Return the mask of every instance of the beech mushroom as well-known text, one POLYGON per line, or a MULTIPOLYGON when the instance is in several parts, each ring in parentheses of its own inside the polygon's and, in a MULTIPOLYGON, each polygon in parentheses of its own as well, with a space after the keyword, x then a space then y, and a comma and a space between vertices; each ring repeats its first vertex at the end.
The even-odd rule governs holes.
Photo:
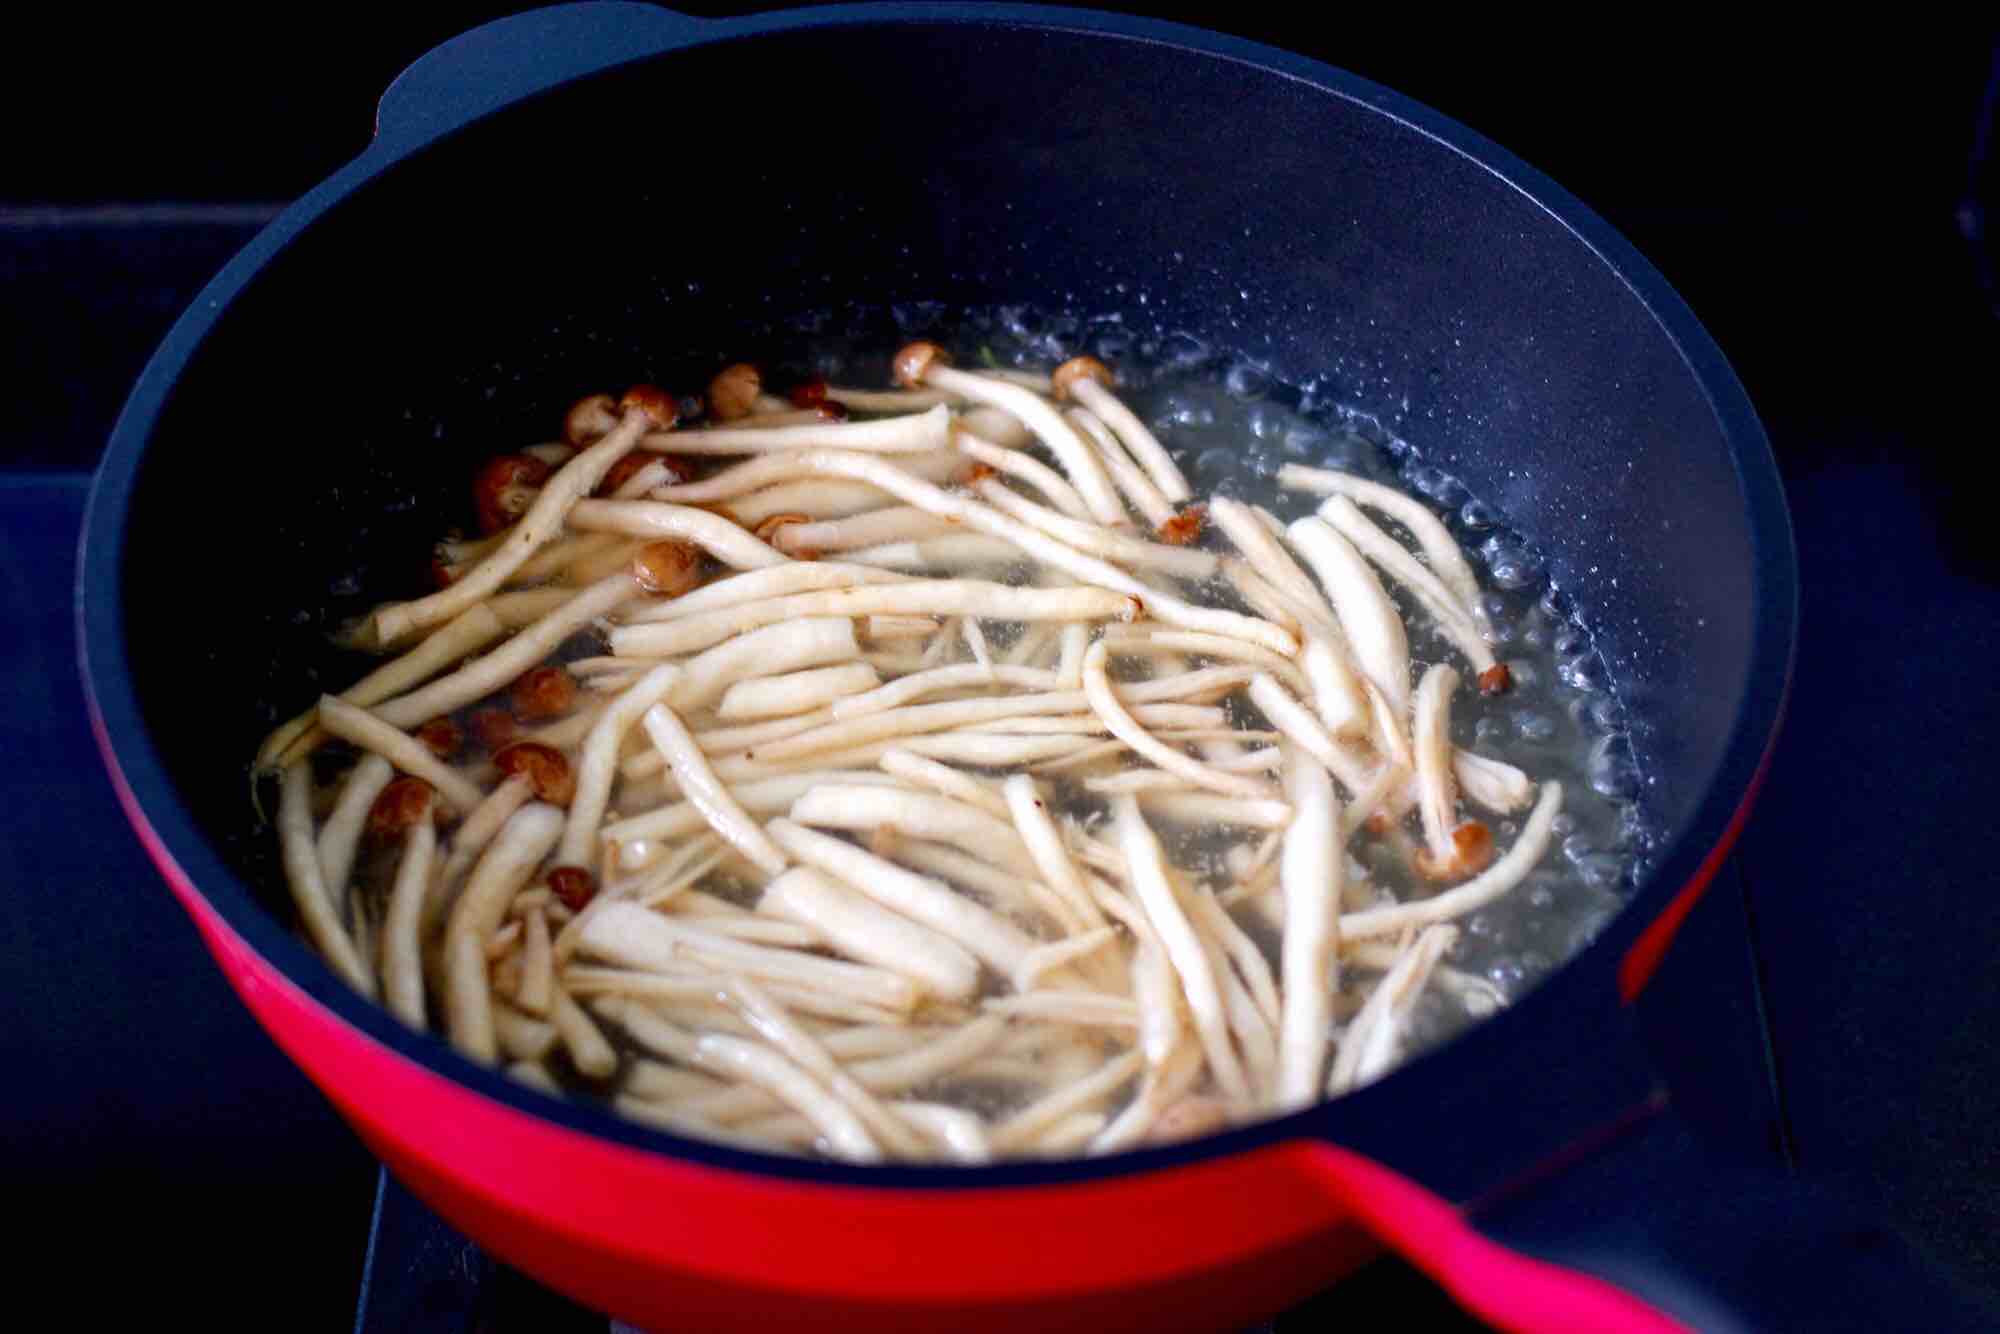
POLYGON ((1111 527, 1128 523, 1123 506, 1094 450, 1043 398, 1027 388, 951 369, 942 349, 933 343, 918 341, 904 346, 893 361, 896 381, 909 389, 928 384, 974 401, 1005 409, 1017 416, 1056 457, 1095 519, 1111 527))

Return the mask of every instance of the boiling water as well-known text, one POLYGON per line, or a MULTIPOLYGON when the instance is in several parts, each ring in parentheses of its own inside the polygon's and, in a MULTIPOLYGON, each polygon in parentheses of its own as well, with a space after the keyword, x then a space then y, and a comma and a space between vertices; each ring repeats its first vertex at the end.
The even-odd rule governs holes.
MULTIPOLYGON (((1417 1007, 1403 1052, 1406 1057, 1461 1030, 1497 1000, 1509 1003, 1586 945, 1623 903, 1644 869, 1651 839, 1635 803, 1640 783, 1619 699, 1569 596, 1551 585, 1538 551, 1457 479, 1425 462, 1421 442, 1395 439, 1368 419, 1187 333, 1140 333, 1116 319, 1090 320, 1014 307, 967 311, 920 305, 881 310, 815 317, 788 331, 807 351, 766 364, 773 387, 811 374, 862 387, 888 384, 888 360, 906 336, 925 336, 946 344, 962 366, 1042 368, 1087 351, 1117 368, 1120 394, 1174 452, 1198 498, 1222 494, 1267 507, 1285 521, 1312 512, 1320 497, 1278 488, 1275 473, 1286 462, 1342 469, 1421 497, 1445 520, 1478 571, 1499 657, 1512 671, 1513 689, 1492 699, 1462 688, 1453 702, 1453 738, 1460 746, 1519 766, 1537 783, 1554 778, 1565 787, 1555 846, 1521 887, 1458 923, 1464 929, 1445 962, 1485 986, 1430 986, 1417 1007)), ((1363 832, 1349 845, 1350 861, 1379 895, 1409 900, 1446 888, 1417 878, 1393 843, 1363 832)), ((1170 859, 1223 887, 1229 882, 1223 853, 1242 833, 1163 828, 1170 859)), ((914 1091, 996 1116, 1020 1104, 1026 1091, 985 1078, 914 1091)), ((1426 615, 1391 584, 1409 632, 1414 677, 1450 653, 1426 615)), ((1066 812, 1089 823, 1103 818, 1104 802, 1061 782, 1054 795, 1066 812)), ((1277 931, 1263 914, 1244 908, 1237 919, 1276 960, 1277 931)), ((756 887, 713 875, 700 888, 747 904, 756 887)), ((1196 600, 1240 607, 1230 586, 1219 580, 1188 592, 1196 600)), ((1376 976, 1346 969, 1346 1013, 1376 976)), ((583 636, 555 656, 558 661, 605 650, 583 636)), ((1002 652, 1020 627, 988 624, 995 652, 1002 652)), ((1232 704, 1238 727, 1265 726, 1248 705, 1232 704)), ((1519 831, 1516 820, 1492 821, 1500 849, 1519 831)), ((607 1088, 577 1080, 576 1092, 599 1097, 607 1088)), ((1399 540, 1410 536, 1392 522, 1373 515, 1399 540)), ((1031 573, 1023 564, 998 575, 1020 579, 1031 573)), ((1211 531, 1202 544, 1221 551, 1225 544, 1211 531)), ((757 355, 751 347, 724 350, 723 356, 757 355)))

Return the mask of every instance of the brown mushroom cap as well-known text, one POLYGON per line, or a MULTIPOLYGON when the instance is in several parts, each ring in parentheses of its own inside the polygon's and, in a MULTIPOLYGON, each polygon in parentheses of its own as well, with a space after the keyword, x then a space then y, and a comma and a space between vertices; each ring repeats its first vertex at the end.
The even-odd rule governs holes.
POLYGON ((429 784, 416 777, 404 775, 396 778, 384 787, 371 806, 367 819, 367 831, 370 836, 384 841, 399 838, 428 812, 434 809, 433 790, 429 784))
POLYGON ((1051 374, 1051 379, 1054 395, 1059 401, 1070 398, 1070 386, 1080 378, 1090 378, 1107 387, 1112 386, 1114 380, 1113 373, 1103 362, 1089 355, 1079 355, 1059 365, 1051 374))
POLYGON ((546 666, 533 669, 514 682, 508 693, 515 716, 523 720, 549 719, 561 716, 574 707, 578 690, 577 682, 569 672, 560 666, 546 666))
POLYGON ((551 868, 545 880, 554 896, 572 912, 580 912, 595 895, 597 887, 595 878, 589 870, 581 866, 564 865, 551 868))
POLYGON ((564 422, 563 437, 566 443, 579 448, 587 447, 615 427, 618 420, 617 403, 609 394, 593 394, 580 399, 569 409, 564 422))
POLYGON ((794 406, 802 409, 816 407, 827 401, 828 382, 823 378, 816 377, 796 384, 790 392, 789 399, 794 406))
POLYGON ((457 753, 463 744, 464 736, 462 729, 448 716, 441 715, 427 721, 416 729, 413 736, 439 759, 448 761, 457 753))
POLYGON ((503 709, 484 708, 473 711, 468 718, 469 727, 479 745, 490 754, 497 752, 516 740, 519 732, 518 722, 511 713, 503 709))
POLYGON ((1427 878, 1435 880, 1463 879, 1483 870, 1493 859, 1495 849, 1492 831, 1482 822, 1468 821, 1457 826, 1451 833, 1453 853, 1442 860, 1432 857, 1428 849, 1418 849, 1412 859, 1417 870, 1427 878))
POLYGON ((661 596, 678 596, 699 584, 702 558, 700 549, 691 543, 676 539, 668 539, 647 544, 634 555, 630 574, 644 592, 661 596))
POLYGON ((528 454, 503 454, 490 459, 474 478, 473 488, 476 517, 483 533, 492 534, 514 523, 532 504, 534 490, 546 482, 552 471, 548 464, 528 454))
POLYGON ((1186 506, 1160 525, 1156 535, 1162 543, 1178 546, 1186 546, 1196 542, 1205 527, 1207 510, 1206 504, 1197 502, 1186 506))
POLYGON ((757 367, 749 363, 736 363, 721 370, 710 382, 707 395, 709 410, 715 418, 726 421, 739 419, 750 414, 762 389, 762 375, 757 367))
POLYGON ((657 386, 639 383, 629 388, 620 401, 620 409, 628 412, 636 410, 644 413, 658 430, 672 430, 678 421, 677 402, 673 396, 657 386))
POLYGON ((932 364, 950 365, 950 358, 937 344, 922 340, 909 343, 897 353, 892 363, 893 375, 896 382, 906 388, 919 388, 932 364))
POLYGON ((493 762, 501 772, 510 776, 518 774, 528 778, 538 799, 559 806, 567 806, 575 794, 575 776, 566 758, 554 748, 538 742, 520 741, 507 746, 493 756, 493 762))
POLYGON ((1491 696, 1506 692, 1512 686, 1512 674, 1506 663, 1497 663, 1478 674, 1477 680, 1478 687, 1482 694, 1491 696))

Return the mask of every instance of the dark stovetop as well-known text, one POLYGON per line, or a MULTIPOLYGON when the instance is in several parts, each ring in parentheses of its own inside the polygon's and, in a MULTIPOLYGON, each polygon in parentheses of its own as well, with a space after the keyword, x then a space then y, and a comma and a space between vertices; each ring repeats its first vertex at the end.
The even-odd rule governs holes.
MULTIPOLYGON (((1993 379, 2000 328, 1955 224, 1992 35, 1732 40, 1719 55, 1702 33, 1579 64, 1558 36, 1506 29, 1446 50, 1414 21, 1314 34, 1238 14, 1195 17, 1353 67, 1483 129, 1605 211, 1677 284, 1739 368, 1768 426, 1791 492, 1805 585, 1801 659, 1788 726, 1741 852, 1689 923, 1642 1008, 1645 1030, 1680 1105, 1707 1137, 1849 1185, 1978 1287, 2000 1290, 2000 915, 1990 911, 1989 790, 1981 742, 2000 732, 1988 664, 2000 650, 2000 574, 1985 497, 1958 457, 1993 435, 1981 389, 1993 379)), ((95 50, 94 99, 60 95, 45 70, 0 71, 19 135, 0 186, 0 348, 13 390, 0 455, 0 880, 12 896, 0 926, 0 988, 18 1000, 0 1034, 0 1067, 15 1072, 0 1168, 32 1226, 21 1272, 50 1274, 86 1318, 197 1311, 216 1329, 262 1325, 412 1331, 603 1328, 487 1261, 400 1192, 238 1006, 120 820, 82 720, 69 619, 71 548, 89 469, 129 380, 172 316, 273 210, 360 146, 378 89, 406 59, 483 14, 463 8, 315 35, 316 59, 246 64, 197 18, 59 47, 95 50)), ((1410 1271, 1388 1262, 1279 1325, 1300 1329, 1364 1303, 1422 1321, 1447 1309, 1410 1271)))

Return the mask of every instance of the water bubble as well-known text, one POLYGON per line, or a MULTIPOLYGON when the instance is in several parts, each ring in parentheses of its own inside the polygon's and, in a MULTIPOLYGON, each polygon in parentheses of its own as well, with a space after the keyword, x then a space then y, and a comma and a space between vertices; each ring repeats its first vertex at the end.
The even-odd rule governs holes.
POLYGON ((1273 440, 1281 438, 1288 424, 1289 414, 1272 405, 1260 403, 1252 407, 1247 415, 1247 426, 1250 434, 1260 440, 1273 440))
POLYGON ((1497 513, 1488 505, 1476 498, 1465 502, 1459 509, 1459 520, 1468 529, 1476 532, 1492 528, 1498 521, 1497 513))
POLYGON ((1630 801, 1636 796, 1641 786, 1639 768, 1628 737, 1621 733, 1614 733, 1601 738, 1592 745, 1586 763, 1587 780, 1594 791, 1611 800, 1630 801))
POLYGON ((1573 861, 1579 877, 1587 887, 1603 892, 1611 892, 1617 888, 1624 875, 1626 861, 1614 854, 1606 852, 1594 852, 1573 861))
POLYGON ((1533 884, 1527 891, 1526 900, 1529 906, 1539 911, 1545 911, 1554 905, 1556 895, 1553 889, 1545 881, 1533 884))
POLYGON ((1213 407, 1190 397, 1182 395, 1170 395, 1162 402, 1159 414, 1154 423, 1157 428, 1170 430, 1174 428, 1198 428, 1214 425, 1215 413, 1213 407))
POLYGON ((1516 711, 1513 720, 1514 732, 1524 741, 1532 743, 1546 743, 1556 736, 1558 729, 1556 721, 1544 714, 1528 710, 1516 711))
POLYGON ((1575 627, 1566 627, 1553 638, 1552 647, 1558 655, 1575 655, 1586 649, 1589 645, 1588 637, 1575 627))
POLYGON ((1520 961, 1502 960, 1491 964, 1486 971, 1486 977, 1503 995, 1511 999, 1517 995, 1519 989, 1526 979, 1526 972, 1520 961))
POLYGON ((1609 674, 1601 658, 1593 649, 1559 660, 1558 667, 1558 676, 1566 684, 1577 690, 1594 691, 1603 689, 1608 684, 1609 674))
POLYGON ((1468 491, 1455 477, 1439 468, 1427 465, 1416 465, 1405 469, 1404 479, 1412 489, 1448 508, 1462 505, 1468 498, 1468 491))
POLYGON ((1087 341, 1091 354, 1115 366, 1128 358, 1133 348, 1134 338, 1130 331, 1116 326, 1094 330, 1087 341))
POLYGON ((1489 714, 1478 719, 1474 727, 1474 734, 1477 742, 1490 745, 1499 741, 1507 735, 1507 725, 1501 718, 1489 714))
POLYGON ((1295 458, 1305 459, 1321 455, 1325 449, 1328 438, 1324 431, 1310 424, 1294 423, 1284 432, 1281 443, 1285 451, 1295 458))
POLYGON ((1224 375, 1224 388, 1234 398, 1246 401, 1262 398, 1271 388, 1272 376, 1266 368, 1249 361, 1240 361, 1231 365, 1224 375))
POLYGON ((1151 353, 1159 362, 1162 371, 1183 371, 1193 369, 1208 359, 1211 352, 1203 341, 1184 331, 1166 334, 1151 353))
POLYGON ((1564 858, 1572 863, 1577 863, 1597 852, 1597 846, 1588 836, 1581 834, 1572 834, 1564 839, 1561 845, 1561 851, 1564 858))
POLYGON ((1538 603, 1540 610, 1549 617, 1559 621, 1568 619, 1573 609, 1572 601, 1567 594, 1553 585, 1544 591, 1538 603))
POLYGON ((1566 837, 1575 831, 1577 824, 1576 818, 1572 812, 1564 811, 1552 818, 1550 825, 1551 832, 1558 837, 1566 837))

